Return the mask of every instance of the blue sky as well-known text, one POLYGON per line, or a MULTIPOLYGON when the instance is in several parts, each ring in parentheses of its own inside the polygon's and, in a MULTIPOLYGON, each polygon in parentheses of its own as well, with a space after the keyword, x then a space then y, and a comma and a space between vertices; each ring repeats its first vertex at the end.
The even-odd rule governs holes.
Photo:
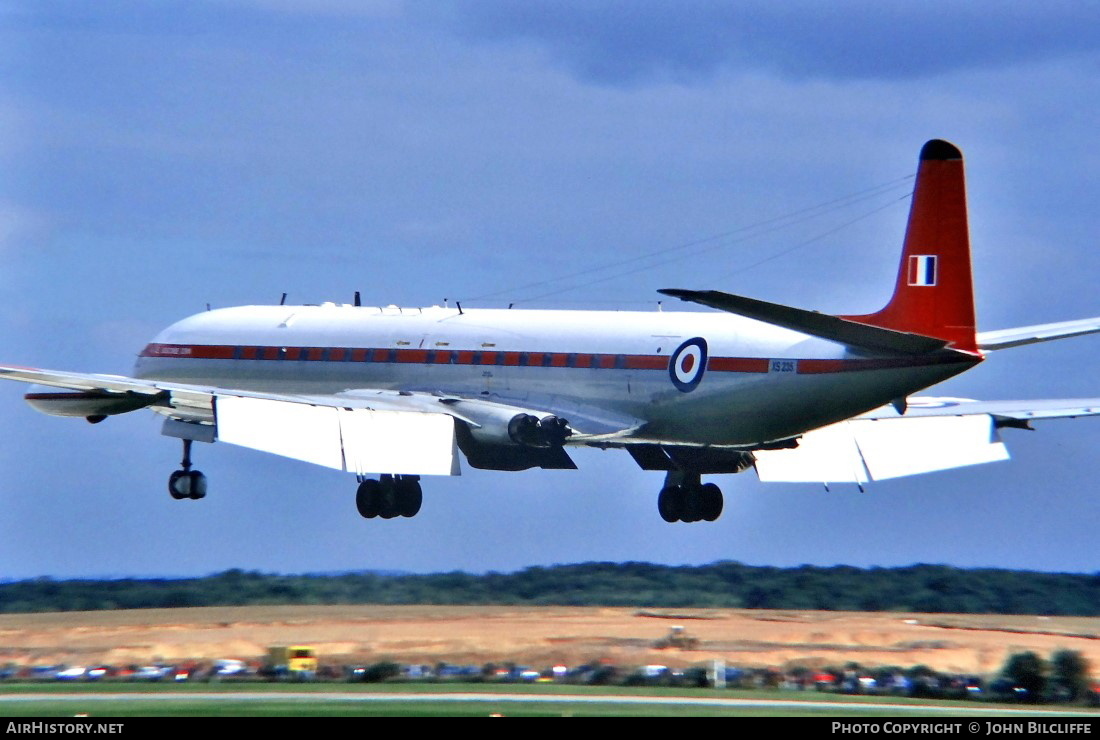
MULTIPOLYGON (((947 138, 966 153, 979 321, 990 330, 1099 314, 1097 237, 1100 8, 1078 3, 932 3, 384 2, 251 0, 175 3, 0 2, 0 362, 126 374, 136 353, 161 327, 205 307, 278 302, 348 301, 356 289, 372 304, 431 305, 450 297, 479 305, 653 309, 659 287, 713 288, 830 312, 856 314, 877 309, 891 290, 918 149, 929 138, 947 138), (783 228, 739 229, 882 185, 882 193, 783 228), (615 269, 553 281, 610 262, 615 269)), ((425 479, 425 508, 415 520, 363 521, 354 513, 352 477, 226 445, 197 447, 197 464, 212 480, 204 502, 172 502, 164 486, 181 453, 152 415, 133 414, 96 425, 34 414, 13 384, 0 389, 0 577, 207 573, 232 567, 287 572, 371 569, 480 571, 589 560, 707 563, 896 565, 923 562, 1089 572, 1100 570, 1095 543, 1098 420, 1047 422, 1035 432, 1007 432, 1013 462, 850 488, 759 484, 752 474, 721 477, 727 511, 716 524, 666 525, 655 513, 660 474, 641 472, 623 452, 578 452, 579 471, 496 473, 468 470, 456 479, 425 479)), ((989 399, 1099 396, 1100 339, 1084 338, 1002 352, 934 393, 989 399)))

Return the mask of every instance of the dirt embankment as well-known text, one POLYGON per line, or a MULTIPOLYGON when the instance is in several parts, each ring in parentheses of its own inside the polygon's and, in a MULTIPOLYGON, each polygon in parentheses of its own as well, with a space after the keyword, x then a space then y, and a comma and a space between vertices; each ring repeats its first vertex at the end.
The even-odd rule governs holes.
POLYGON ((854 660, 864 665, 927 665, 940 671, 987 673, 997 670, 1011 653, 1030 649, 1045 657, 1060 649, 1078 650, 1095 666, 1100 666, 1100 618, 814 612, 775 610, 501 607, 283 606, 0 615, 0 664, 125 664, 225 658, 260 658, 270 645, 314 644, 325 663, 357 663, 390 660, 409 663, 514 661, 539 667, 559 663, 571 665, 602 659, 622 665, 657 663, 681 667, 717 658, 742 666, 835 665, 854 660), (692 639, 689 648, 657 649, 656 644, 678 626, 692 639))

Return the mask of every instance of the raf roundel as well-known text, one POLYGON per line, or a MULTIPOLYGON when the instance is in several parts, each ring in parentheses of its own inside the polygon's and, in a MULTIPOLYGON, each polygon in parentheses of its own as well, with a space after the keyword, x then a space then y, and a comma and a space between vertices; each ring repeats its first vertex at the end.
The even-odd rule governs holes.
POLYGON ((706 340, 697 336, 682 343, 671 356, 669 364, 669 374, 674 387, 683 392, 689 392, 695 389, 701 381, 706 367, 708 354, 706 340))

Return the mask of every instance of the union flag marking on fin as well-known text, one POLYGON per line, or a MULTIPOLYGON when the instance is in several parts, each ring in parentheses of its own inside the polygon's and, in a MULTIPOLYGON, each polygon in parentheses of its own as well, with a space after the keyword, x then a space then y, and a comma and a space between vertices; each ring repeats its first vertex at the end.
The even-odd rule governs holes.
POLYGON ((911 255, 909 259, 907 282, 909 286, 935 286, 937 282, 937 255, 911 255))

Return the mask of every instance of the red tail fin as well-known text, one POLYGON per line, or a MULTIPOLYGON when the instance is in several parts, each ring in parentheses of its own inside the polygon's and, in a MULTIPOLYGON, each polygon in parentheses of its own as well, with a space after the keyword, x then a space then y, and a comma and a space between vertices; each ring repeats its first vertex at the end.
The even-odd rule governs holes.
POLYGON ((974 303, 962 153, 957 147, 943 140, 930 140, 922 149, 900 266, 894 293, 888 304, 878 312, 867 315, 842 317, 862 323, 949 340, 952 349, 977 353, 974 303))

